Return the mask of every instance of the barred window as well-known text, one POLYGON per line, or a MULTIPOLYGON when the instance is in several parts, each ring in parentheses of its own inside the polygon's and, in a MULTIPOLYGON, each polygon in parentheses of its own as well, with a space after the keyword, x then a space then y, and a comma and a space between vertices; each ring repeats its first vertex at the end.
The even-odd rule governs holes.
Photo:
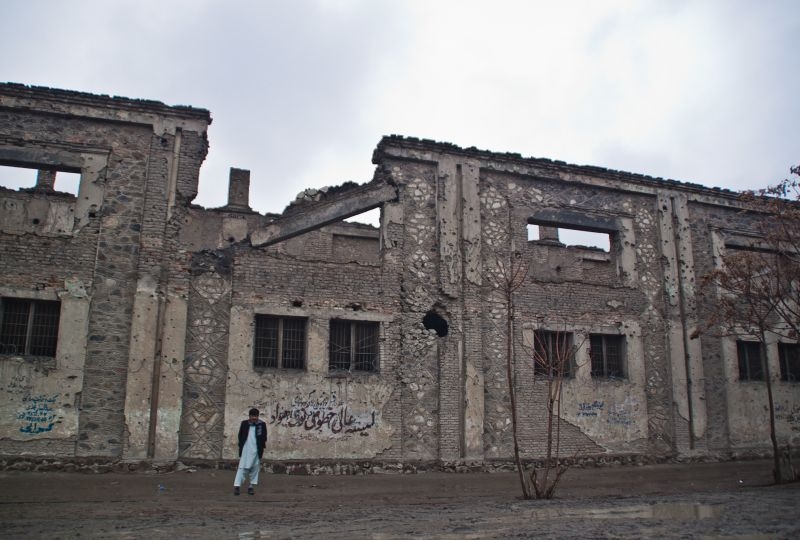
POLYGON ((624 378, 623 367, 624 341, 622 335, 606 334, 590 334, 591 376, 597 378, 624 378))
POLYGON ((378 344, 379 330, 379 323, 374 322, 332 320, 330 324, 330 346, 329 367, 330 371, 358 371, 373 372, 378 370, 379 348, 378 344))
POLYGON ((254 367, 265 368, 303 369, 305 365, 306 349, 306 319, 298 317, 281 317, 257 314, 255 322, 254 367))
POLYGON ((548 331, 538 330, 534 332, 534 375, 544 375, 551 378, 572 376, 572 366, 574 354, 572 333, 566 332, 548 331))
POLYGON ((788 382, 800 382, 800 344, 794 343, 778 343, 781 380, 788 382))
POLYGON ((0 354, 49 357, 54 358, 56 354, 60 311, 60 302, 14 298, 1 298, 0 303, 0 354))
POLYGON ((739 380, 744 381, 764 380, 764 376, 761 351, 761 342, 745 341, 738 340, 737 343, 737 348, 739 375, 739 380))

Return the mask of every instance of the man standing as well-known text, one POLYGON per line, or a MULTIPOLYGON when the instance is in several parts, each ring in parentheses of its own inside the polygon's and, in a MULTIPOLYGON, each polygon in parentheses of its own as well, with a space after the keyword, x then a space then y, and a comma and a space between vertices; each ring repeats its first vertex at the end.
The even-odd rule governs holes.
POLYGON ((240 459, 236 476, 234 482, 234 495, 240 495, 240 487, 245 479, 249 480, 248 495, 254 495, 254 489, 258 482, 260 466, 260 460, 263 454, 267 438, 267 427, 264 421, 259 419, 259 410, 253 407, 249 412, 249 418, 241 423, 238 435, 238 444, 240 459))

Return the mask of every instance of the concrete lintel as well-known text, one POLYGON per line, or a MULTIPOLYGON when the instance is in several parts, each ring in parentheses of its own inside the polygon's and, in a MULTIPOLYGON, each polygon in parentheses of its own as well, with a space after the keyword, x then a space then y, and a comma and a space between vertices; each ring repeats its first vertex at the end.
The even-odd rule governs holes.
POLYGON ((251 246, 256 247, 265 247, 288 239, 378 207, 382 204, 397 199, 397 191, 395 187, 387 184, 379 184, 366 189, 360 185, 351 197, 339 198, 326 204, 316 205, 308 210, 279 218, 264 228, 254 231, 251 235, 251 246))
POLYGON ((564 227, 595 232, 616 232, 621 228, 617 218, 595 215, 591 215, 585 212, 565 209, 543 209, 532 214, 529 218, 529 223, 545 226, 556 227, 564 227))

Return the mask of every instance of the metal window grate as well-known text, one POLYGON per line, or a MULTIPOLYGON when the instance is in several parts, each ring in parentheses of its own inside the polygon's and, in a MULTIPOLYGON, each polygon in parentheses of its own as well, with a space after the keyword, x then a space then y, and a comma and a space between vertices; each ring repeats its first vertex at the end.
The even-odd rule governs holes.
POLYGON ((306 347, 306 319, 295 317, 278 317, 266 315, 256 315, 256 321, 254 351, 254 367, 263 368, 303 369, 305 365, 306 347))
POLYGON ((361 322, 333 320, 330 325, 330 337, 329 370, 334 371, 376 371, 378 367, 379 349, 378 343, 379 331, 379 324, 372 322, 361 322))
POLYGON ((278 335, 279 318, 256 315, 256 322, 254 351, 254 367, 268 367, 273 368, 278 367, 277 361, 278 355, 278 335))
POLYGON ((737 349, 739 373, 739 380, 764 380, 761 353, 761 346, 760 342, 744 341, 737 341, 737 349))
POLYGON ((305 319, 293 318, 283 318, 282 346, 282 367, 288 369, 303 369, 305 361, 305 349, 306 323, 305 319))
POLYGON ((782 381, 789 382, 800 382, 800 344, 792 343, 779 343, 780 373, 782 381))
POLYGON ((619 335, 607 334, 590 334, 590 343, 591 373, 592 377, 607 378, 620 378, 624 376, 623 371, 623 337, 619 335))
POLYGON ((3 298, 0 304, 0 354, 10 354, 52 357, 56 356, 60 309, 60 302, 55 301, 32 300, 12 298, 3 298))
POLYGON ((349 371, 350 367, 350 356, 351 352, 350 339, 350 323, 343 321, 331 321, 330 328, 330 338, 329 367, 330 371, 349 371))
POLYGON ((378 349, 378 325, 375 323, 354 323, 354 335, 355 339, 353 369, 357 371, 375 371, 377 367, 378 349))

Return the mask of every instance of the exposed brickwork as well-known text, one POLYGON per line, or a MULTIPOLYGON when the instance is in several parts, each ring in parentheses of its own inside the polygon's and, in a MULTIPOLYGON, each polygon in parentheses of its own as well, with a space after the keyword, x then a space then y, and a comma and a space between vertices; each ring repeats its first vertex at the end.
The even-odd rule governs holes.
MULTIPOLYGON (((730 342, 706 337, 693 341, 688 336, 711 307, 697 292, 697 279, 715 267, 714 253, 731 236, 753 227, 733 193, 646 176, 394 136, 382 139, 375 152, 376 176, 371 183, 305 191, 280 215, 261 215, 248 209, 248 170, 235 168, 227 206, 208 210, 194 206, 199 169, 207 151, 208 111, 158 103, 15 85, 0 85, 0 161, 36 169, 81 171, 81 198, 47 189, 0 190, 0 291, 2 295, 62 301, 62 323, 71 333, 60 336, 58 358, 0 357, 7 376, 0 385, 0 453, 105 461, 159 457, 229 464, 236 458, 235 429, 250 405, 261 406, 269 427, 268 461, 279 471, 336 472, 431 469, 462 470, 506 467, 514 452, 506 356, 508 313, 500 268, 515 264, 528 272, 514 292, 512 377, 518 406, 518 434, 522 458, 531 463, 547 454, 546 384, 534 372, 529 338, 537 330, 570 332, 576 346, 572 375, 564 382, 559 405, 559 454, 581 462, 634 454, 633 461, 664 460, 672 456, 720 456, 758 452, 766 446, 762 431, 752 435, 748 416, 760 414, 763 397, 758 387, 738 384, 730 342), (258 313, 306 320, 304 369, 253 368, 254 318, 258 313), (329 372, 332 320, 365 322, 379 329, 379 356, 375 371, 329 372), (588 344, 591 333, 620 335, 624 344, 624 377, 611 380, 592 374, 588 344), (559 244, 554 233, 561 227, 608 233, 610 251, 559 244), (382 205, 381 228, 335 220, 382 205), (40 412, 56 418, 58 426, 19 425, 17 419, 40 412), (536 242, 527 240, 527 225, 540 224, 546 235, 536 242)), ((797 388, 785 383, 775 386, 781 409, 780 437, 788 441, 796 427, 797 388)))

